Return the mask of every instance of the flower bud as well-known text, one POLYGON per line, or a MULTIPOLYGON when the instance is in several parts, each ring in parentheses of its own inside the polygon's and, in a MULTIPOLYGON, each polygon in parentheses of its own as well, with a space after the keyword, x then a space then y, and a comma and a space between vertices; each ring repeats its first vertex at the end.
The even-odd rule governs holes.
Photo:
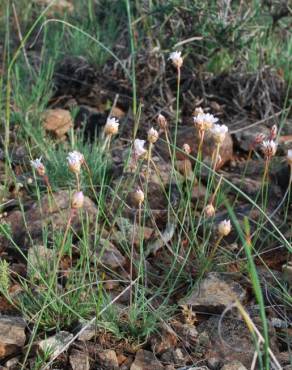
POLYGON ((183 148, 184 152, 188 155, 191 153, 191 149, 189 145, 190 144, 185 143, 184 145, 183 143, 183 148))
POLYGON ((148 132, 148 141, 153 144, 158 140, 159 136, 158 131, 156 130, 152 127, 148 132))
POLYGON ((275 140, 277 136, 277 132, 278 130, 277 125, 273 125, 270 131, 270 140, 275 140))
POLYGON ((135 191, 134 196, 134 198, 136 202, 140 205, 144 202, 144 197, 145 199, 144 192, 139 188, 135 191))
POLYGON ((287 161, 290 166, 292 166, 292 149, 289 149, 287 153, 287 161))
POLYGON ((213 217, 215 214, 215 209, 213 205, 212 204, 208 204, 204 209, 204 214, 205 212, 206 217, 213 217))
POLYGON ((230 220, 223 220, 225 221, 221 221, 218 226, 218 231, 220 236, 227 236, 231 231, 231 224, 230 220))
POLYGON ((114 135, 118 133, 119 121, 114 118, 108 118, 106 122, 106 124, 104 128, 104 131, 106 135, 114 135))
POLYGON ((73 194, 71 202, 71 207, 74 209, 78 209, 83 207, 84 201, 84 196, 82 191, 78 191, 73 194))
POLYGON ((157 118, 157 122, 160 128, 160 129, 165 130, 167 127, 167 121, 165 117, 166 116, 164 116, 161 114, 159 114, 157 118))
POLYGON ((197 107, 197 109, 196 107, 193 113, 193 116, 196 117, 200 114, 204 114, 204 112, 202 108, 201 107, 197 107))

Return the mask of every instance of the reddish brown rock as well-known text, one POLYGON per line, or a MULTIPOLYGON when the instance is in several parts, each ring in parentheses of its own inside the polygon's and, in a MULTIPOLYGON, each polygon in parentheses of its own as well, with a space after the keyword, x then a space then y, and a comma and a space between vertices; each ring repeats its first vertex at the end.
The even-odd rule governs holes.
MULTIPOLYGON (((71 205, 70 192, 63 190, 54 194, 54 199, 49 198, 46 194, 41 200, 41 205, 37 202, 32 205, 25 213, 25 222, 24 222, 22 213, 18 210, 11 212, 5 221, 10 225, 12 233, 13 239, 18 245, 25 245, 27 236, 29 232, 31 238, 36 242, 36 240, 42 241, 42 227, 45 226, 50 227, 56 230, 64 230, 67 224, 71 210, 71 205)), ((89 222, 94 222, 97 212, 97 208, 93 202, 87 197, 85 197, 83 207, 80 211, 75 213, 72 219, 72 226, 76 234, 82 230, 82 214, 88 216, 89 222)))
POLYGON ((162 370, 165 368, 161 364, 156 358, 153 353, 142 349, 138 351, 136 355, 135 360, 131 366, 130 370, 162 370))
POLYGON ((0 359, 1 359, 18 351, 22 347, 24 346, 26 339, 25 330, 26 324, 24 320, 20 317, 16 317, 1 315, 0 318, 0 359))
POLYGON ((63 138, 66 133, 73 127, 73 121, 70 112, 66 110, 62 109, 49 109, 44 112, 43 117, 43 125, 45 130, 53 135, 58 138, 63 138))

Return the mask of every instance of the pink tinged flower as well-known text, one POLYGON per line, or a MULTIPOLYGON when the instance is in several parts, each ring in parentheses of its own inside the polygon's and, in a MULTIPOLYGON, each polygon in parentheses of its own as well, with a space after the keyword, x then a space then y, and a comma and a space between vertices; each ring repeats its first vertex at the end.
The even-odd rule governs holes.
POLYGON ((231 224, 230 220, 223 220, 225 221, 221 221, 218 226, 218 231, 221 236, 227 236, 231 231, 231 224))
POLYGON ((45 172, 45 167, 41 161, 41 158, 37 158, 39 159, 31 160, 30 162, 32 167, 35 169, 39 176, 44 176, 46 171, 45 172))
POLYGON ((171 53, 170 54, 169 59, 170 59, 175 67, 180 68, 181 68, 182 64, 183 64, 183 60, 181 56, 181 52, 179 51, 175 51, 171 53))
POLYGON ((292 166, 292 149, 289 149, 287 153, 287 160, 289 165, 292 166))
POLYGON ((221 144, 224 142, 226 135, 228 132, 228 127, 225 125, 213 124, 212 128, 210 130, 217 144, 221 144))
POLYGON ((119 121, 116 119, 112 117, 107 119, 106 124, 104 128, 104 131, 106 135, 116 135, 118 132, 119 125, 119 121))
POLYGON ((70 171, 76 174, 79 174, 81 169, 81 166, 84 162, 84 155, 77 151, 72 151, 74 152, 70 152, 67 157, 68 164, 70 171))
POLYGON ((191 153, 191 149, 189 145, 190 144, 185 143, 184 145, 183 143, 183 149, 185 153, 189 155, 191 153))
POLYGON ((156 130, 152 127, 148 132, 148 141, 153 144, 158 140, 159 136, 159 134, 157 130, 156 130))
POLYGON ((72 197, 71 203, 71 207, 74 209, 78 209, 83 207, 84 203, 84 195, 82 191, 78 191, 80 192, 75 192, 72 197))
POLYGON ((213 217, 215 214, 215 209, 213 205, 212 204, 208 204, 204 209, 204 214, 205 212, 206 217, 213 217))
POLYGON ((265 136, 265 135, 261 133, 257 135, 254 141, 256 145, 257 144, 262 144, 263 140, 264 142, 265 136))
POLYGON ((275 155, 277 150, 277 143, 275 141, 271 140, 265 140, 267 141, 263 141, 262 146, 262 150, 266 159, 269 159, 275 155))
POLYGON ((144 147, 145 143, 145 140, 135 139, 134 142, 134 155, 136 158, 140 158, 146 155, 147 151, 144 147))
POLYGON ((203 113, 199 113, 193 118, 194 120, 194 122, 198 129, 202 131, 209 130, 213 127, 213 125, 219 120, 211 114, 207 113, 208 114, 203 113))

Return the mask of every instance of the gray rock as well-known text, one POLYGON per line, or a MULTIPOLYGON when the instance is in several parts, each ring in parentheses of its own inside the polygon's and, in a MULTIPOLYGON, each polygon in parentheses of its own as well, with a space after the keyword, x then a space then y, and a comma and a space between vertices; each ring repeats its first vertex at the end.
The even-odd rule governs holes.
MULTIPOLYGON (((62 189, 61 191, 54 193, 54 199, 50 198, 45 194, 41 200, 41 205, 37 202, 32 205, 25 213, 26 224, 24 222, 22 213, 18 210, 11 212, 6 219, 11 228, 13 239, 17 244, 22 245, 30 244, 30 237, 33 238, 36 245, 36 241, 42 242, 43 226, 46 226, 60 231, 65 230, 71 211, 71 202, 70 193, 62 189)), ((84 205, 80 212, 77 212, 72 219, 72 227, 76 233, 82 232, 82 220, 85 214, 88 218, 88 221, 92 224, 95 220, 98 211, 96 206, 90 198, 85 197, 84 201, 84 205)))
POLYGON ((221 369, 222 370, 247 370, 247 369, 241 362, 234 360, 236 361, 232 361, 225 364, 221 369))
POLYGON ((73 338, 73 334, 70 333, 65 331, 61 331, 55 335, 41 341, 38 344, 39 349, 43 352, 50 351, 50 358, 52 358, 58 355, 62 350, 65 345, 73 338))
POLYGON ((207 312, 221 312, 228 306, 233 303, 238 298, 241 302, 246 296, 246 292, 240 284, 226 276, 221 275, 217 273, 209 273, 200 283, 198 287, 193 291, 191 295, 187 298, 182 299, 179 303, 181 305, 185 304, 187 305, 191 305, 193 309, 199 311, 201 310, 207 312))
POLYGON ((100 246, 97 251, 97 255, 95 256, 100 263, 109 268, 114 269, 124 266, 126 263, 126 259, 121 253, 115 246, 115 245, 108 240, 102 239, 100 241, 100 246))
MULTIPOLYGON (((87 327, 86 328, 78 337, 78 340, 83 341, 89 341, 96 336, 97 332, 95 322, 87 327)), ((81 329, 87 325, 87 323, 83 323, 80 329, 81 329)))

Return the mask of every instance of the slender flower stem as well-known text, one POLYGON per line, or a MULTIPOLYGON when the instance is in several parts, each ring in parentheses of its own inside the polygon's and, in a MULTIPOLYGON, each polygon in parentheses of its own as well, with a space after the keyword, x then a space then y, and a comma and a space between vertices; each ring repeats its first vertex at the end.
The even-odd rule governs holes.
POLYGON ((268 157, 265 162, 264 175, 263 173, 262 183, 264 187, 264 183, 265 184, 268 173, 270 163, 270 159, 268 157))
MULTIPOLYGON (((130 280, 132 283, 133 279, 133 268, 134 250, 134 242, 135 228, 135 224, 134 222, 133 233, 133 234, 131 246, 130 265, 130 280)), ((130 291, 130 307, 132 307, 133 299, 132 286, 131 284, 130 291)))
POLYGON ((220 144, 218 143, 214 152, 213 153, 212 159, 213 161, 213 171, 216 171, 217 164, 217 160, 220 150, 220 144))
POLYGON ((165 131, 165 135, 167 144, 170 157, 171 160, 172 157, 171 148, 168 132, 168 128, 166 128, 165 131))
POLYGON ((198 149, 198 158, 201 158, 201 154, 204 138, 205 134, 205 130, 201 130, 200 133, 200 139, 198 149))
MULTIPOLYGON (((136 231, 137 221, 136 216, 137 218, 137 213, 135 213, 135 216, 133 228, 133 232, 131 246, 130 266, 130 281, 133 282, 133 274, 134 256, 134 246, 136 231)), ((141 202, 139 203, 138 218, 138 226, 140 229, 141 211, 141 202)), ((133 284, 131 284, 130 291, 130 307, 132 307, 133 300, 132 285, 133 284)))
POLYGON ((77 190, 78 191, 80 191, 80 178, 78 173, 74 173, 76 174, 77 190))
POLYGON ((209 256, 209 259, 211 262, 213 258, 223 238, 223 235, 220 235, 215 244, 209 256))
MULTIPOLYGON (((150 164, 152 156, 152 149, 153 145, 150 141, 149 146, 148 155, 147 162, 147 166, 146 181, 148 184, 150 172, 150 164)), ((147 195, 147 192, 146 193, 147 195)))
MULTIPOLYGON (((178 124, 179 116, 179 101, 180 89, 181 71, 179 66, 177 69, 177 87, 176 106, 176 112, 175 127, 174 138, 172 155, 171 160, 172 167, 171 171, 170 180, 170 184, 172 181, 173 176, 175 169, 176 150, 177 136, 178 124)), ((171 187, 169 187, 169 193, 168 195, 170 199, 171 193, 171 187)), ((168 204, 168 206, 168 219, 169 217, 169 211, 170 209, 168 204)))
POLYGON ((58 261, 57 265, 57 267, 59 263, 63 253, 63 251, 66 241, 69 230, 71 226, 72 220, 76 213, 75 210, 71 209, 70 208, 70 212, 66 227, 62 241, 61 247, 60 248, 58 261))
POLYGON ((221 176, 218 183, 216 188, 212 196, 211 197, 209 204, 210 202, 210 204, 214 204, 215 198, 217 194, 217 192, 218 192, 222 182, 223 177, 221 176))

